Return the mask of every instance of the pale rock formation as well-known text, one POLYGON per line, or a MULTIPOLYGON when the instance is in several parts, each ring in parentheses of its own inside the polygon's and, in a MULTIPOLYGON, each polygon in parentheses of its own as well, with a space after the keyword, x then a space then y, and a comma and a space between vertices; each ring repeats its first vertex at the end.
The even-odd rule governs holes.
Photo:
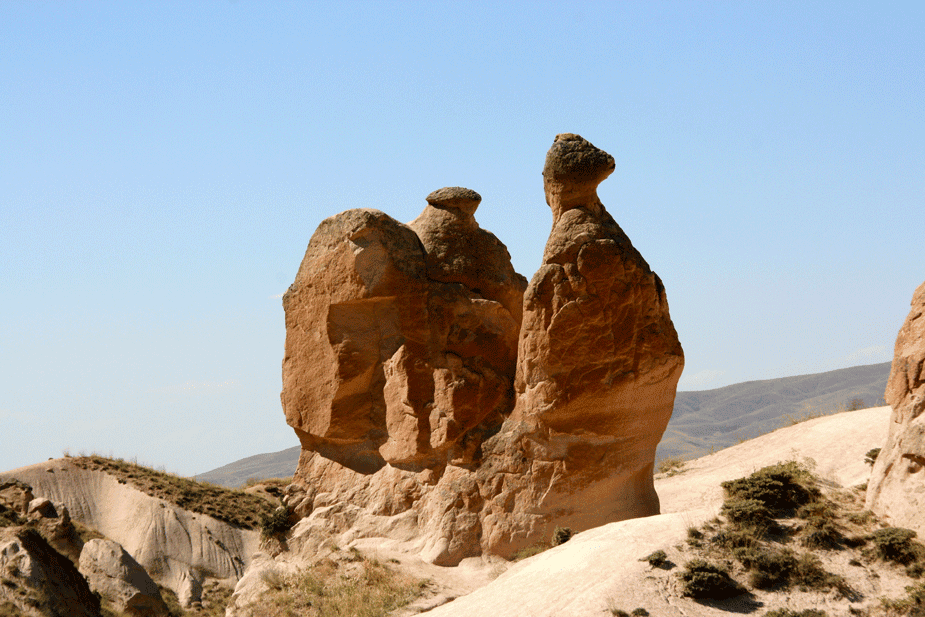
POLYGON ((110 601, 116 609, 130 615, 141 617, 152 617, 167 616, 168 610, 157 586, 145 570, 115 541, 103 539, 92 539, 85 544, 80 556, 79 571, 87 580, 91 589, 110 601))
POLYGON ((36 496, 50 499, 60 514, 57 519, 40 519, 49 522, 64 520, 66 506, 68 522, 73 519, 98 531, 104 536, 117 542, 142 566, 155 581, 174 590, 180 598, 192 603, 201 600, 191 592, 201 587, 187 583, 190 576, 201 582, 205 575, 231 585, 239 580, 260 542, 259 531, 235 527, 206 515, 190 512, 174 504, 147 494, 102 471, 82 468, 66 458, 12 470, 6 474, 29 485, 36 496))
POLYGON ((885 393, 885 399, 892 409, 888 438, 874 465, 866 497, 866 507, 889 521, 892 525, 916 530, 920 537, 925 535, 925 414, 925 301, 925 282, 914 291, 910 311, 897 336, 890 376, 885 393))
POLYGON ((28 617, 100 617, 100 600, 93 594, 87 582, 71 561, 53 549, 36 530, 22 527, 0 528, 0 579, 0 608, 9 611, 11 604, 16 612, 3 614, 16 614, 28 617))
POLYGON ((427 562, 445 566, 485 554, 508 556, 518 548, 548 538, 556 524, 580 529, 659 511, 651 477, 655 447, 667 423, 684 360, 661 283, 597 199, 596 186, 614 170, 613 158, 577 136, 559 135, 548 157, 543 179, 554 223, 541 268, 530 284, 513 270, 505 245, 474 221, 480 195, 466 188, 448 187, 429 194, 423 214, 406 226, 375 210, 351 210, 322 221, 310 242, 294 283, 283 297, 287 331, 281 398, 286 418, 301 440, 303 454, 285 501, 300 522, 297 545, 313 551, 326 533, 355 538, 377 534, 411 543, 427 562))

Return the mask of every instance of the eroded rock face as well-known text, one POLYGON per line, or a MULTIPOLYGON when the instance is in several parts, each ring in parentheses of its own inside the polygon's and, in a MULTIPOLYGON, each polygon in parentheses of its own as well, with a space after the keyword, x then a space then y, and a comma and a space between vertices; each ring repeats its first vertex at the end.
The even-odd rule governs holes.
POLYGON ((547 158, 543 180, 554 223, 541 267, 530 284, 513 270, 507 250, 495 236, 480 228, 473 217, 481 197, 471 190, 453 186, 430 193, 423 214, 406 226, 375 210, 351 210, 325 220, 312 237, 293 286, 284 295, 287 331, 282 400, 286 418, 300 438, 303 450, 287 503, 303 521, 300 543, 314 529, 363 535, 384 534, 416 543, 425 560, 445 566, 486 552, 507 556, 523 546, 548 538, 556 524, 578 531, 608 522, 659 512, 651 478, 655 449, 668 421, 684 357, 672 324, 662 283, 597 199, 596 186, 614 170, 613 158, 576 135, 558 135, 547 158))
POLYGON ((481 198, 473 191, 456 187, 434 192, 420 217, 407 226, 375 210, 351 210, 325 220, 312 237, 296 279, 283 298, 287 322, 282 401, 288 423, 295 428, 304 448, 357 473, 370 475, 388 464, 419 470, 452 461, 470 462, 479 440, 473 431, 489 418, 497 424, 513 405, 512 386, 520 305, 526 280, 514 272, 506 248, 491 234, 479 228, 473 214, 481 198))
POLYGON ((145 570, 115 541, 104 539, 91 539, 84 545, 79 562, 79 571, 87 580, 91 589, 112 602, 116 609, 130 615, 141 617, 167 616, 168 610, 157 586, 145 570))
POLYGON ((5 605, 7 611, 15 609, 11 614, 41 617, 98 617, 100 613, 100 602, 76 567, 69 559, 55 551, 36 530, 23 527, 0 528, 0 569, 3 573, 4 584, 0 586, 0 606, 5 605))
POLYGON ((920 536, 925 535, 925 414, 925 301, 925 282, 916 289, 911 302, 911 309, 897 336, 890 376, 885 393, 886 402, 892 407, 891 420, 888 438, 875 463, 868 486, 866 507, 889 521, 893 525, 916 530, 920 536))

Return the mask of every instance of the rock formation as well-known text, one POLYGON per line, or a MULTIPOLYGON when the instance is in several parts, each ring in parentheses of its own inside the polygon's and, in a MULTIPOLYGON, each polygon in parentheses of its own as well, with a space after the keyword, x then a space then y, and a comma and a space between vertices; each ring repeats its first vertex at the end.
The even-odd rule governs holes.
POLYGON ((925 535, 925 433, 925 322, 925 282, 914 291, 910 311, 897 336, 890 376, 885 393, 886 402, 893 408, 887 441, 876 460, 868 486, 866 507, 889 521, 893 525, 916 530, 921 537, 925 535))
POLYGON ((103 539, 91 539, 85 545, 79 559, 79 571, 87 580, 91 589, 110 601, 116 609, 128 615, 143 617, 152 617, 167 616, 168 610, 157 586, 145 570, 115 541, 103 539))
MULTIPOLYGON (((491 500, 485 526, 488 545, 498 552, 521 544, 539 528, 546 532, 551 524, 567 525, 578 531, 621 519, 658 514, 659 508, 652 481, 655 450, 671 415, 677 384, 683 368, 683 352, 672 323, 663 284, 597 198, 596 187, 614 171, 614 159, 578 135, 559 134, 547 156, 543 174, 546 200, 553 213, 553 228, 545 248, 543 263, 526 289, 515 386, 517 402, 500 435, 486 449, 492 450, 493 460, 506 473, 505 486, 491 500), (516 495, 531 495, 515 517, 505 511, 516 495)), ((487 466, 480 474, 485 478, 500 471, 487 466)))
MULTIPOLYGON (((29 496, 10 493, 12 499, 22 502, 34 495, 53 502, 59 514, 57 519, 39 519, 41 530, 54 532, 45 535, 54 546, 69 556, 75 556, 74 547, 62 546, 67 538, 66 528, 72 518, 117 542, 141 565, 156 582, 172 589, 185 607, 201 600, 199 593, 205 576, 234 583, 240 578, 259 544, 259 531, 237 527, 203 514, 198 514, 147 494, 103 471, 81 467, 73 459, 65 458, 12 470, 7 474, 32 487, 29 496), (61 527, 61 534, 48 527, 53 523, 61 527)), ((0 482, 0 502, 5 493, 0 482)))
POLYGON ((556 524, 580 530, 611 521, 659 512, 652 484, 653 453, 669 418, 683 360, 662 284, 598 200, 595 187, 614 170, 613 158, 576 135, 559 135, 547 158, 543 179, 554 222, 541 267, 530 284, 513 269, 506 247, 474 220, 481 197, 469 189, 450 187, 430 193, 423 214, 406 226, 377 210, 350 210, 324 220, 311 239, 294 282, 283 298, 287 330, 281 400, 287 420, 303 444, 299 467, 286 500, 306 529, 316 524, 329 532, 353 529, 354 534, 382 533, 416 542, 426 560, 447 566, 486 552, 509 556, 514 550, 548 536, 556 524))
POLYGON ((12 478, 0 478, 0 584, 0 614, 34 617, 96 617, 100 616, 100 603, 73 562, 57 551, 47 538, 61 541, 62 530, 74 531, 64 509, 60 518, 53 505, 46 500, 32 498, 32 487, 12 478))

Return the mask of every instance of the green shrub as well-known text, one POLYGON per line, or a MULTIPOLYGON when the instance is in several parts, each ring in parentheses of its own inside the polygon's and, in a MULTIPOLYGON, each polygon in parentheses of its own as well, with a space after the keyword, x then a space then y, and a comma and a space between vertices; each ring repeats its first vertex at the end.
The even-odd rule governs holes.
POLYGON ((877 530, 870 534, 869 539, 873 542, 875 554, 881 559, 901 564, 907 564, 917 561, 922 551, 922 546, 912 540, 916 535, 915 531, 903 528, 890 527, 877 530))
POLYGON ((649 613, 646 609, 642 608, 636 608, 630 613, 634 617, 648 617, 649 613))
POLYGON ((792 576, 792 583, 799 585, 801 590, 819 590, 834 589, 840 592, 842 596, 850 599, 855 598, 856 594, 842 577, 831 573, 823 569, 821 561, 814 555, 805 552, 797 558, 792 576))
POLYGON ((770 511, 761 500, 748 498, 744 499, 736 498, 730 498, 725 501, 720 512, 735 526, 742 528, 767 529, 775 526, 770 511))
POLYGON ((659 568, 665 566, 668 562, 667 555, 664 550, 659 549, 640 560, 642 561, 647 561, 652 567, 659 568))
POLYGON ((790 461, 763 468, 746 477, 721 483, 730 500, 756 500, 761 502, 773 516, 785 516, 800 506, 815 500, 821 495, 815 486, 812 476, 805 468, 794 461, 790 461))
POLYGON ((865 463, 866 463, 872 466, 876 461, 880 452, 881 452, 881 448, 875 448, 868 451, 865 455, 865 463))
POLYGON ((680 575, 683 582, 683 595, 698 599, 723 599, 742 594, 746 591, 742 586, 731 578, 726 570, 717 565, 701 559, 694 559, 686 564, 680 575))
POLYGON ((285 535, 291 527, 288 509, 284 506, 280 506, 274 510, 269 514, 261 514, 260 518, 261 534, 263 538, 280 537, 285 535))
POLYGON ((844 536, 838 529, 833 521, 827 518, 819 517, 812 517, 808 519, 807 526, 803 529, 801 541, 802 545, 809 548, 818 549, 835 549, 840 548, 844 536))
POLYGON ((744 547, 753 547, 758 546, 758 541, 754 534, 740 529, 726 529, 719 532, 711 538, 711 543, 720 548, 728 550, 744 547))
POLYGON ((572 529, 567 527, 559 527, 557 526, 554 531, 551 542, 553 546, 558 546, 570 540, 574 533, 572 529))
POLYGON ((792 551, 786 550, 769 550, 753 547, 741 547, 733 550, 733 555, 749 570, 749 584, 753 587, 760 589, 768 589, 780 587, 788 588, 793 574, 796 569, 797 561, 792 551))

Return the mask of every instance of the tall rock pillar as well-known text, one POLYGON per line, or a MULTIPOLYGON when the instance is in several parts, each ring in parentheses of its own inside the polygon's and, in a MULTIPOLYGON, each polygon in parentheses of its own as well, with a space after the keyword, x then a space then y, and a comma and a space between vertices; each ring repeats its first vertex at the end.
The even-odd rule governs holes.
POLYGON ((595 189, 615 168, 614 158, 576 134, 558 134, 547 155, 543 175, 546 200, 553 213, 553 227, 545 248, 543 264, 533 277, 525 293, 515 381, 516 406, 498 437, 486 446, 498 467, 516 471, 494 498, 495 514, 488 517, 485 539, 491 550, 503 553, 524 543, 526 538, 548 532, 552 525, 566 525, 578 531, 622 519, 658 514, 659 506, 652 479, 655 450, 670 419, 684 354, 670 318, 664 286, 601 203, 595 189), (519 517, 508 516, 504 510, 506 501, 515 501, 519 517))
POLYGON ((916 530, 920 537, 925 535, 925 413, 925 317, 925 282, 914 291, 910 311, 897 336, 890 375, 885 393, 886 402, 892 407, 891 419, 887 442, 881 450, 873 469, 866 497, 866 508, 887 519, 892 525, 916 530))

